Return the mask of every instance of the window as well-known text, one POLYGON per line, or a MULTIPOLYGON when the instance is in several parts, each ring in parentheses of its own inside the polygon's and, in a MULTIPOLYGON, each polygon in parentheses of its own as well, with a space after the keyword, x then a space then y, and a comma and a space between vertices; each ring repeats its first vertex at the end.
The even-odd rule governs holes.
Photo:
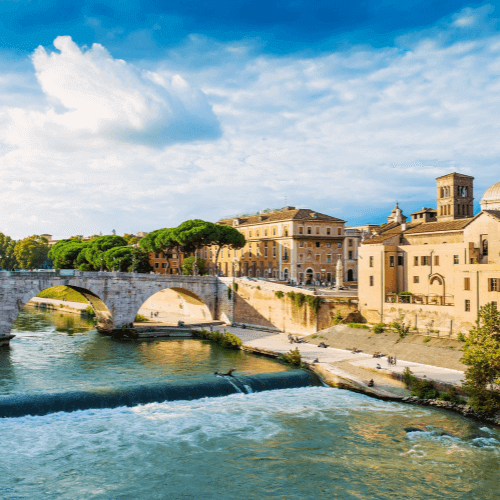
POLYGON ((470 312, 471 309, 470 300, 465 300, 465 310, 466 312, 470 312))
POLYGON ((419 283, 419 276, 413 276, 413 283, 419 283))
POLYGON ((228 255, 228 258, 232 257, 231 256, 231 250, 229 247, 227 251, 228 255))
POLYGON ((398 266, 402 266, 404 265, 404 261, 403 256, 399 255, 401 256, 398 256, 398 266))
POLYGON ((252 237, 252 231, 249 231, 249 237, 252 237))
POLYGON ((320 248, 320 242, 316 242, 316 248, 320 248))
POLYGON ((268 254, 268 244, 266 241, 264 244, 264 257, 267 258, 268 254))
MULTIPOLYGON (((256 257, 260 257, 260 246, 257 242, 256 247, 256 257)), ((230 257, 230 255, 227 256, 230 257)))
POLYGON ((156 253, 155 254, 155 258, 158 258, 156 259, 160 258, 160 254, 156 253))
POLYGON ((375 257, 371 256, 369 258, 369 267, 374 267, 374 258, 375 257))
POLYGON ((430 263, 430 258, 427 256, 422 256, 421 259, 421 265, 429 265, 430 263))
POLYGON ((342 229, 340 228, 338 228, 338 235, 341 235, 342 233, 342 229))
POLYGON ((304 247, 304 242, 302 241, 300 242, 299 243, 299 247, 302 247, 300 248, 304 247))
POLYGON ((164 268, 166 268, 166 263, 162 263, 162 268, 166 269, 164 268))
POLYGON ((213 257, 213 251, 211 248, 209 252, 210 259, 214 258, 213 257))
POLYGON ((496 310, 497 308, 497 303, 496 301, 492 301, 491 303, 496 310))
POLYGON ((303 234, 303 227, 299 227, 299 234, 303 234))
POLYGON ((490 278, 489 281, 489 291, 500 291, 500 282, 499 284, 500 279, 498 278, 490 278))
POLYGON ((353 246, 353 241, 354 240, 350 239, 348 241, 348 246, 351 247, 353 246))
POLYGON ((273 235, 276 235, 276 230, 277 229, 273 228, 273 235))
POLYGON ((338 243, 337 246, 339 248, 341 248, 342 244, 340 243, 338 243))
POLYGON ((418 266, 419 265, 418 256, 415 256, 414 259, 414 266, 418 266))
POLYGON ((276 242, 273 242, 273 257, 276 257, 276 242))
POLYGON ((320 228, 318 227, 316 227, 316 234, 319 234, 320 232, 320 228))
POLYGON ((328 242, 326 245, 327 248, 330 248, 331 246, 330 242, 329 244, 328 242))
POLYGON ((453 263, 455 264, 459 264, 459 255, 454 255, 453 258, 453 263))
POLYGON ((267 238, 268 234, 268 232, 267 228, 264 232, 264 234, 267 238))
POLYGON ((258 238, 260 233, 258 229, 256 232, 256 235, 258 238))
MULTIPOLYGON (((389 260, 390 262, 390 267, 394 267, 395 265, 395 258, 394 256, 390 256, 389 260)), ((349 252, 350 254, 353 252, 349 252)))
POLYGON ((353 251, 349 251, 348 254, 348 259, 353 259, 353 251))
POLYGON ((331 255, 327 255, 327 263, 331 263, 331 255))
POLYGON ((464 280, 464 290, 471 290, 470 285, 470 277, 465 277, 464 280))
POLYGON ((331 234, 331 230, 328 226, 326 229, 326 234, 329 235, 331 234))
POLYGON ((434 256, 434 265, 439 266, 439 256, 434 256))
POLYGON ((248 255, 250 257, 252 257, 252 245, 251 243, 249 244, 248 255))
POLYGON ((313 228, 309 227, 307 229, 307 234, 312 234, 312 229, 313 228))
POLYGON ((159 264, 157 261, 154 266, 155 268, 159 268, 159 264))
POLYGON ((320 254, 316 254, 315 256, 315 260, 316 262, 320 262, 320 254))
POLYGON ((285 237, 288 237, 288 229, 285 229, 284 234, 285 237))
POLYGON ((369 284, 370 286, 374 286, 374 276, 370 276, 369 279, 369 284))

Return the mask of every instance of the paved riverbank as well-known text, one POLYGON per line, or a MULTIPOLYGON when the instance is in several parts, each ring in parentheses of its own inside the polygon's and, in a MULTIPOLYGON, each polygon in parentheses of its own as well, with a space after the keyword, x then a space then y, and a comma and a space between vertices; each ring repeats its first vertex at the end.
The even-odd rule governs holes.
POLYGON ((439 385, 446 387, 450 385, 460 386, 464 376, 463 371, 455 370, 402 360, 398 360, 396 366, 388 366, 386 358, 373 358, 371 354, 359 353, 355 354, 347 350, 332 348, 322 348, 316 345, 308 343, 289 343, 288 335, 284 333, 277 334, 270 332, 230 327, 224 329, 242 338, 242 345, 245 350, 277 357, 293 349, 298 348, 304 363, 312 370, 319 374, 325 382, 333 385, 352 389, 385 399, 399 400, 410 395, 401 380, 402 371, 408 366, 417 377, 433 380, 439 385), (367 386, 370 380, 374 381, 374 387, 367 386))

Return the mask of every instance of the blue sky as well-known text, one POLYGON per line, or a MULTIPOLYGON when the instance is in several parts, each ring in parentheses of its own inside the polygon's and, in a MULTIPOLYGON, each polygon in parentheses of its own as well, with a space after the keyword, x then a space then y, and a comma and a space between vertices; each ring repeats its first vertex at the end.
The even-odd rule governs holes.
POLYGON ((215 221, 222 216, 288 205, 307 207, 345 219, 352 224, 384 221, 397 199, 406 214, 423 206, 435 206, 435 177, 454 171, 475 175, 476 206, 486 187, 500 180, 498 131, 500 108, 500 12, 498 2, 428 1, 219 1, 151 2, 79 2, 4 0, 0 4, 0 174, 3 182, 0 203, 0 231, 17 238, 36 233, 50 233, 59 238, 75 234, 148 231, 196 217, 215 221))

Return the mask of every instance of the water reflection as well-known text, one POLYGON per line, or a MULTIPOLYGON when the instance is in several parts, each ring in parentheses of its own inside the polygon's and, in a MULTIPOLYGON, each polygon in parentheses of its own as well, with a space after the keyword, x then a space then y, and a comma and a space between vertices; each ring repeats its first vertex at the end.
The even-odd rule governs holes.
POLYGON ((24 309, 20 314, 13 328, 16 337, 12 340, 10 349, 0 353, 0 363, 6 366, 1 371, 0 395, 15 394, 58 392, 80 390, 94 390, 98 388, 112 388, 182 379, 199 378, 217 371, 225 371, 235 367, 239 373, 256 373, 288 370, 287 367, 267 358, 256 357, 240 351, 230 351, 209 342, 196 339, 158 340, 151 342, 119 342, 98 334, 91 319, 57 312, 24 309))

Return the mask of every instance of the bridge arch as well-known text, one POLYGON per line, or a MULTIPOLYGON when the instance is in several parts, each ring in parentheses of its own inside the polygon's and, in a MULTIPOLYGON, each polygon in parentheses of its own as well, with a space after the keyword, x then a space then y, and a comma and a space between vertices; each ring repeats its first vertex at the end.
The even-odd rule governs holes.
MULTIPOLYGON (((54 283, 47 281, 31 281, 24 287, 19 292, 14 298, 14 302, 4 309, 7 314, 0 315, 0 334, 9 334, 13 324, 20 312, 28 302, 42 292, 61 285, 61 282, 54 283)), ((99 295, 88 289, 69 284, 65 284, 65 286, 83 295, 94 311, 98 324, 110 326, 114 324, 113 317, 110 309, 99 295)))
POLYGON ((175 324, 180 320, 192 319, 210 321, 214 319, 215 311, 211 310, 209 306, 200 295, 187 288, 180 286, 171 286, 160 290, 146 297, 146 295, 139 296, 136 305, 136 312, 146 317, 146 319, 156 319, 161 322, 171 323, 175 324), (140 304, 138 303, 144 298, 146 299, 140 304))

